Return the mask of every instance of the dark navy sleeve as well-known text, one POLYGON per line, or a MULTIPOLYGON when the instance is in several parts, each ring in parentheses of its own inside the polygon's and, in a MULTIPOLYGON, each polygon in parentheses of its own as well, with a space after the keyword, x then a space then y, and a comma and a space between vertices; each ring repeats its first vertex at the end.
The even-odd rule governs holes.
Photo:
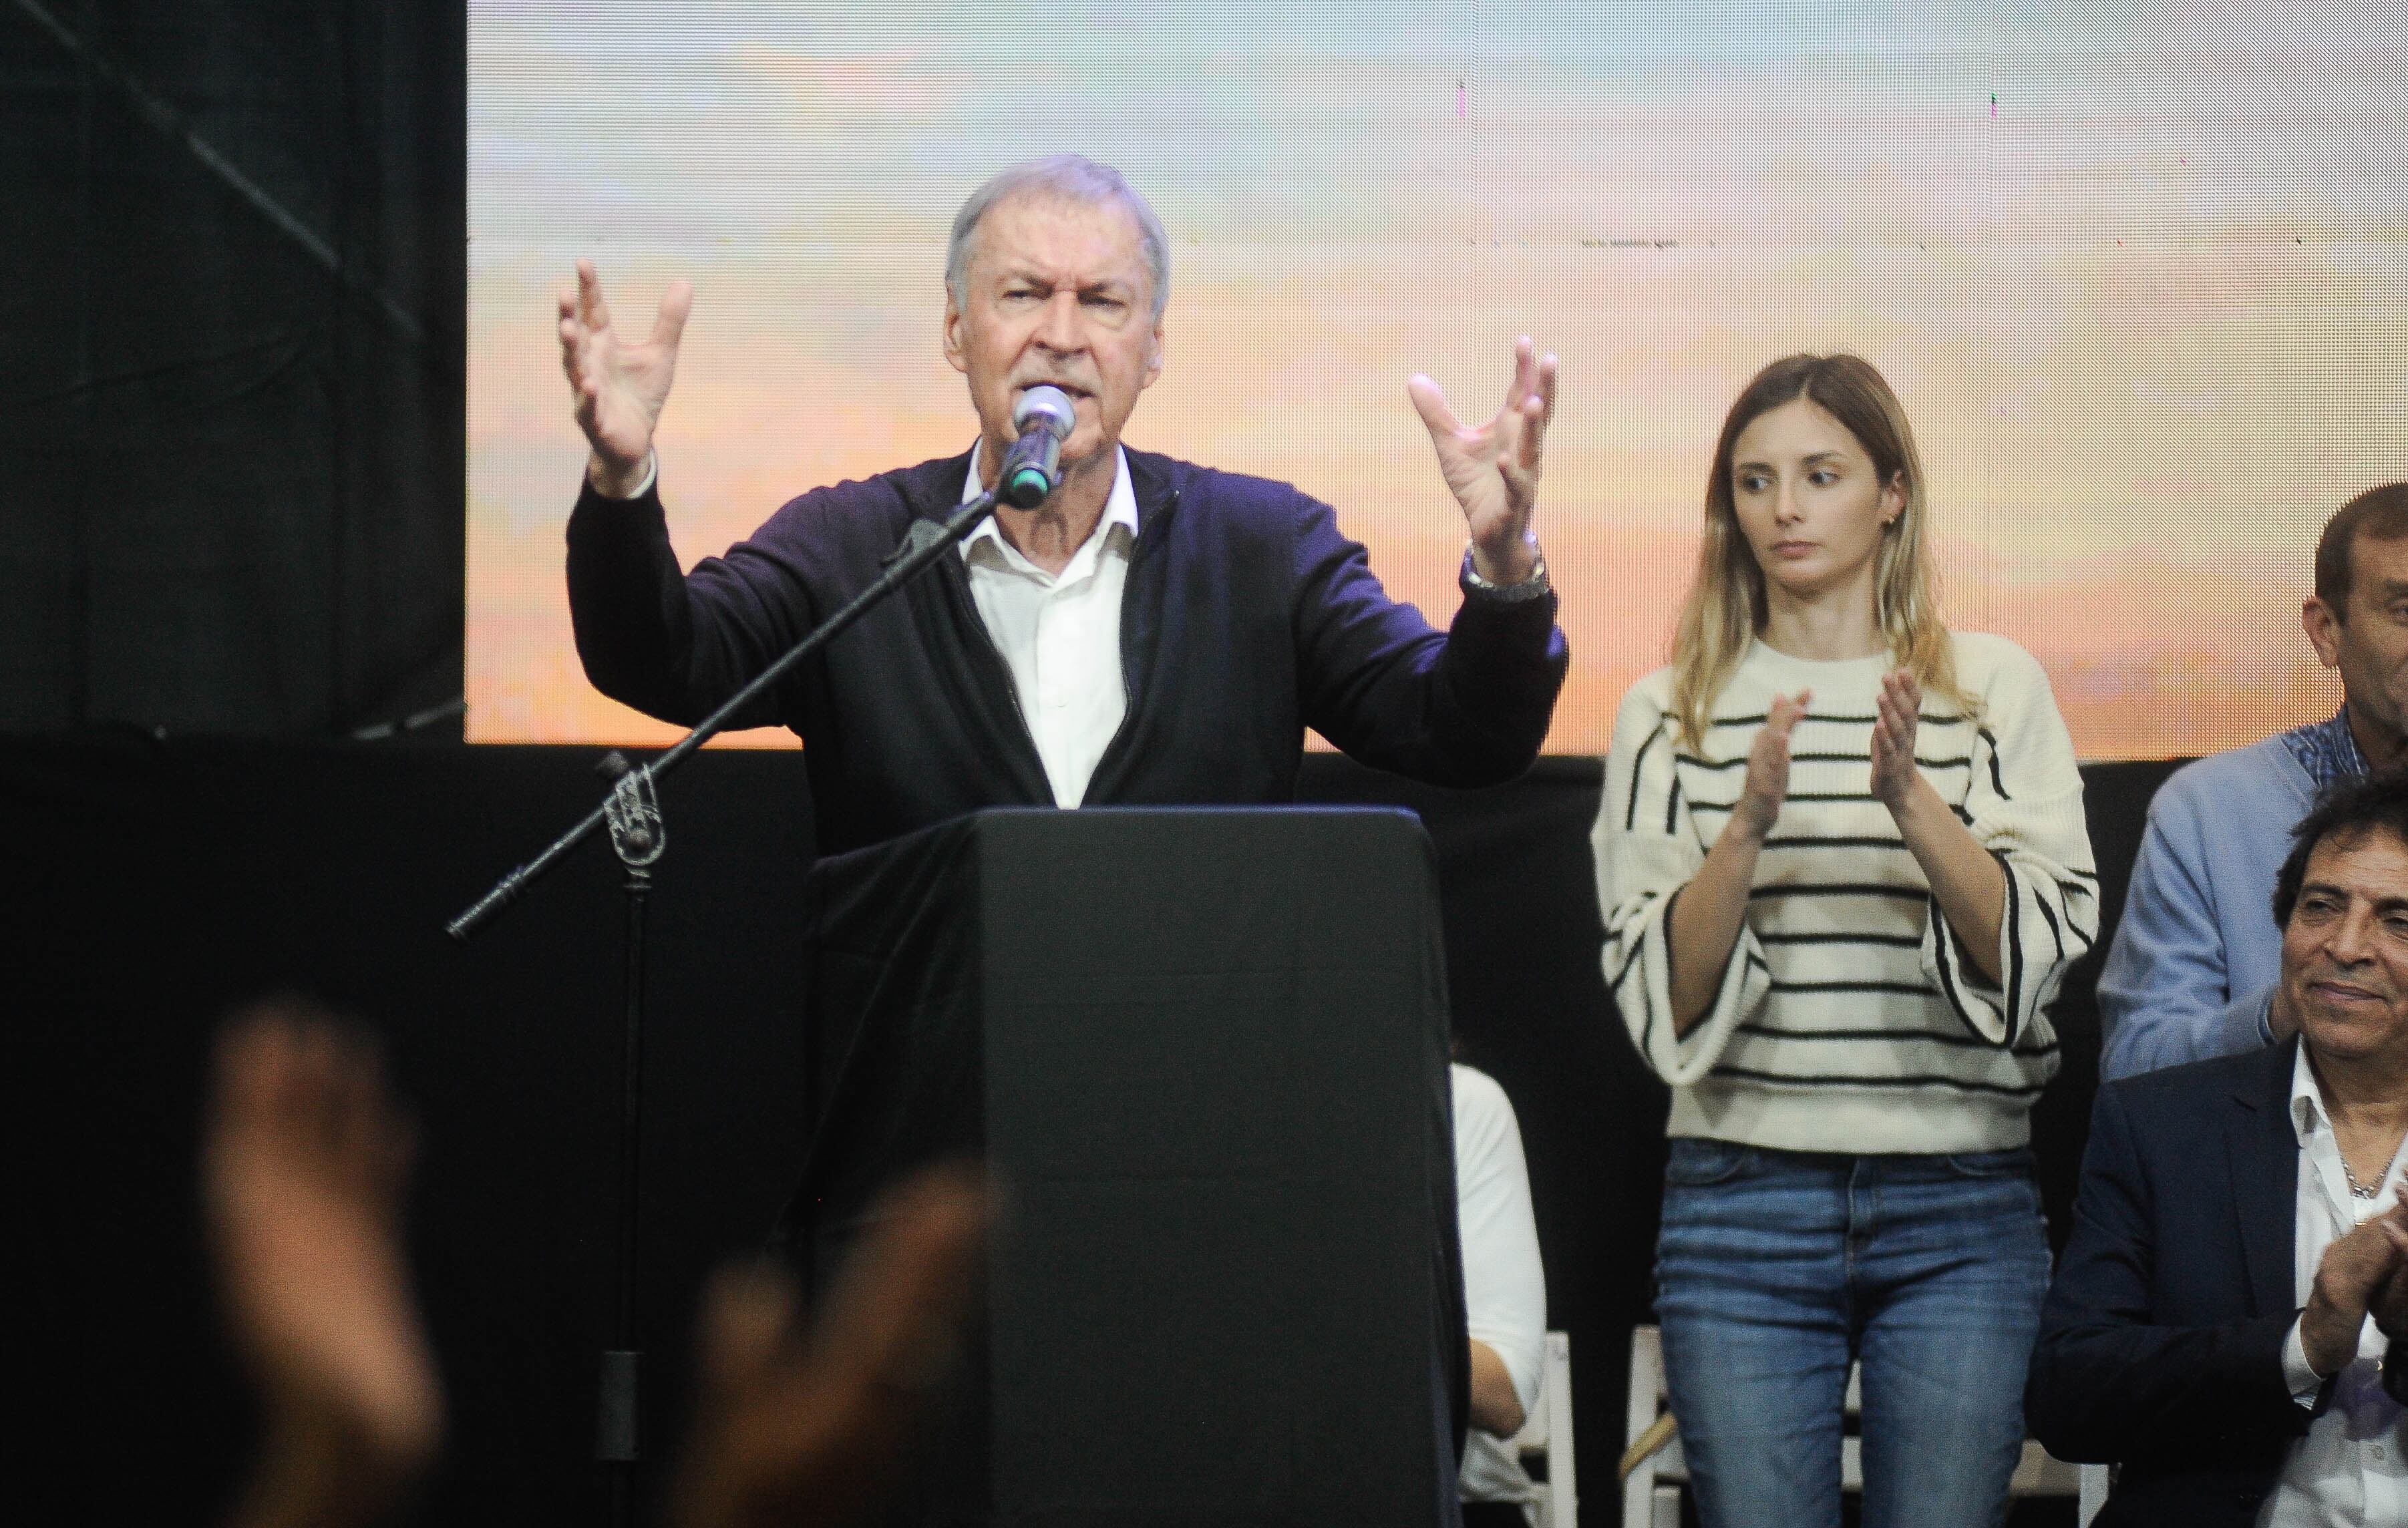
MULTIPOLYGON (((567 588, 576 647, 587 676, 599 692, 655 719, 691 726, 786 651, 817 620, 809 574, 808 495, 786 506, 747 541, 683 574, 669 539, 657 485, 632 501, 607 500, 586 484, 567 529, 567 588)), ((731 724, 738 728, 779 724, 773 697, 766 697, 731 724)))
POLYGON ((1332 744, 1365 764, 1440 786, 1472 787, 1501 783, 1526 771, 1543 742, 1568 665, 1567 643, 1555 623, 1555 595, 1512 603, 1467 595, 1448 632, 1440 635, 1412 606, 1389 599, 1360 545, 1340 534, 1331 508, 1298 494, 1297 521, 1295 632, 1304 721, 1332 744))
POLYGON ((2310 1417, 2292 1401, 2282 1369, 2282 1351, 2297 1312, 2287 1309, 2211 1324, 2183 1325, 2162 1321, 2151 1306, 2159 1260, 2199 1256, 2188 1245, 2159 1245, 2163 1215, 2119 1086, 2110 1083, 2099 1092, 2070 1236, 2046 1299, 2024 1401, 2029 1428, 2051 1453, 2069 1462, 2109 1463, 2177 1457, 2241 1459, 2304 1431, 2310 1417))

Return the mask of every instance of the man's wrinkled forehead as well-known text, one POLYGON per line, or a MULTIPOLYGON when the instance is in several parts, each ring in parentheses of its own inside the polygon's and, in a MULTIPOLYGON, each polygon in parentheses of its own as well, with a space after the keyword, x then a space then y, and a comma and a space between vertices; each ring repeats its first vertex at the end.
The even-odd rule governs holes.
POLYGON ((1127 283, 1133 293, 1143 293, 1150 278, 1141 229, 1134 211, 1115 197, 1083 198, 1039 184, 1017 190, 988 208, 971 236, 970 265, 990 276, 1036 275, 1054 279, 1072 278, 1089 286, 1109 280, 1127 283), (1068 237, 1051 238, 1048 233, 1068 233, 1068 237))

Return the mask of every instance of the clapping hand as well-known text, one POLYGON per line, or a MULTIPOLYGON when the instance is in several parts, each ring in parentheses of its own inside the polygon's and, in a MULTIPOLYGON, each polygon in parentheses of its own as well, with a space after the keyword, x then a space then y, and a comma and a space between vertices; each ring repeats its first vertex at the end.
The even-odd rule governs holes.
POLYGON ((1870 793, 1896 812, 1920 779, 1914 760, 1921 696, 1920 684, 1910 670, 1899 669, 1885 675, 1870 742, 1870 793))
POLYGON ((723 1271, 706 1292, 697 1327, 700 1392, 695 1428, 677 1484, 671 1513, 673 1528, 771 1528, 800 1522, 831 1525, 869 1521, 888 1493, 898 1454, 924 1404, 950 1375, 955 1333, 971 1300, 986 1220, 983 1188, 964 1170, 939 1168, 904 1184, 887 1202, 852 1255, 815 1328, 805 1330, 798 1291, 783 1271, 771 1267, 723 1271))
POLYGON ((641 481, 652 447, 653 431, 671 388, 681 334, 693 303, 693 287, 682 279, 671 282, 663 297, 650 337, 639 343, 631 343, 616 332, 592 261, 578 261, 576 289, 559 293, 559 330, 563 366, 572 390, 574 416, 590 443, 589 480, 606 496, 629 497, 641 481))
POLYGON ((1470 429, 1458 422, 1437 382, 1418 373, 1408 381, 1408 392, 1431 436, 1444 478, 1467 517, 1476 569, 1482 578, 1499 584, 1520 582, 1530 576, 1538 558, 1531 525, 1542 466, 1543 436, 1554 408, 1557 363, 1553 353, 1538 358, 1526 335, 1516 341, 1514 372, 1502 407, 1485 424, 1470 429))
POLYGON ((1742 797, 1734 809, 1732 826, 1760 842, 1771 831, 1786 795, 1791 764, 1791 737, 1795 727, 1806 713, 1812 698, 1812 691, 1802 691, 1792 696, 1775 696, 1750 749, 1742 797))
POLYGON ((267 1444, 237 1522, 244 1528, 316 1527, 373 1521, 432 1460, 443 1428, 443 1409, 431 1353, 410 1291, 398 1222, 411 1134, 385 1094, 374 1052, 326 1015, 297 1004, 257 1007, 231 1024, 220 1041, 215 1092, 203 1150, 204 1206, 231 1337, 264 1394, 267 1444))
MULTIPOLYGON (((2380 1329, 2396 1346, 2408 1341, 2408 1207, 2398 1206, 2375 1221, 2400 1258, 2390 1274, 2376 1290, 2370 1309, 2380 1329)), ((2401 1347, 2402 1364, 2408 1364, 2408 1347, 2401 1347)))
POLYGON ((2319 1377, 2329 1378, 2357 1357, 2363 1322, 2372 1311, 2381 1328, 2387 1313, 2395 1321, 2408 1317, 2408 1301, 2394 1287, 2407 1253, 2408 1207, 2398 1207, 2334 1241, 2323 1254, 2313 1280, 2309 1298, 2300 1319, 2300 1335, 2309 1364, 2319 1377))

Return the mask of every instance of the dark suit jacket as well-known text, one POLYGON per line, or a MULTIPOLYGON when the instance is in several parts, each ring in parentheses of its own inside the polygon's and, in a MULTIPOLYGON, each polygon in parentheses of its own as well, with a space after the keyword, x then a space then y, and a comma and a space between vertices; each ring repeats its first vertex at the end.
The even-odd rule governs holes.
POLYGON ((2280 1354, 2298 1312, 2294 1261, 2299 1146, 2287 1106, 2298 1044, 2180 1066, 2104 1085, 2098 1095, 2071 1235, 2047 1299, 2025 1401, 2031 1433, 2059 1458, 2123 1465, 2099 1526, 2249 1524, 2273 1487, 2291 1442, 2306 1431, 2311 1415, 2291 1400, 2280 1354))
MULTIPOLYGON (((1288 485, 1127 451, 1139 524, 1123 596, 1121 647, 1128 711, 1088 785, 1088 805, 1256 805, 1293 801, 1306 727, 1362 762, 1436 785, 1498 784, 1525 771, 1541 745, 1568 663, 1552 595, 1516 603, 1469 596, 1443 635, 1412 606, 1392 601, 1330 509, 1288 485)), ((656 492, 619 504, 586 489, 568 525, 568 595, 578 648, 589 678, 601 692, 662 720, 692 725, 880 575, 914 523, 934 526, 958 509, 968 453, 811 492, 787 504, 743 543, 682 573, 656 492)), ((946 559, 797 669, 736 726, 785 725, 803 737, 822 851, 840 853, 992 806, 1053 806, 1054 798, 1003 658, 984 629, 959 558, 946 559)))

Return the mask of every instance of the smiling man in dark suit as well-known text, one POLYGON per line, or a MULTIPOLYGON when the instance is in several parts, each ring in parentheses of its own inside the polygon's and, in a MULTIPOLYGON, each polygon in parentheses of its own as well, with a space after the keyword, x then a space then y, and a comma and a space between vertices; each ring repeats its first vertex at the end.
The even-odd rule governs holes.
POLYGON ((2408 1469, 2401 1397, 2408 1392, 2408 1364, 2385 1364, 2392 1339, 2408 1335, 2408 1210, 2399 1204, 2408 1118, 2408 775, 2395 773, 2343 788, 2303 819, 2276 884, 2273 911, 2283 935, 2280 983, 2301 1029, 2293 1043, 2108 1083, 2099 1095, 2071 1235, 2046 1305, 2025 1403, 2032 1433, 2058 1457, 2123 1466, 2100 1524, 2342 1524, 2408 1522, 2408 1469))

